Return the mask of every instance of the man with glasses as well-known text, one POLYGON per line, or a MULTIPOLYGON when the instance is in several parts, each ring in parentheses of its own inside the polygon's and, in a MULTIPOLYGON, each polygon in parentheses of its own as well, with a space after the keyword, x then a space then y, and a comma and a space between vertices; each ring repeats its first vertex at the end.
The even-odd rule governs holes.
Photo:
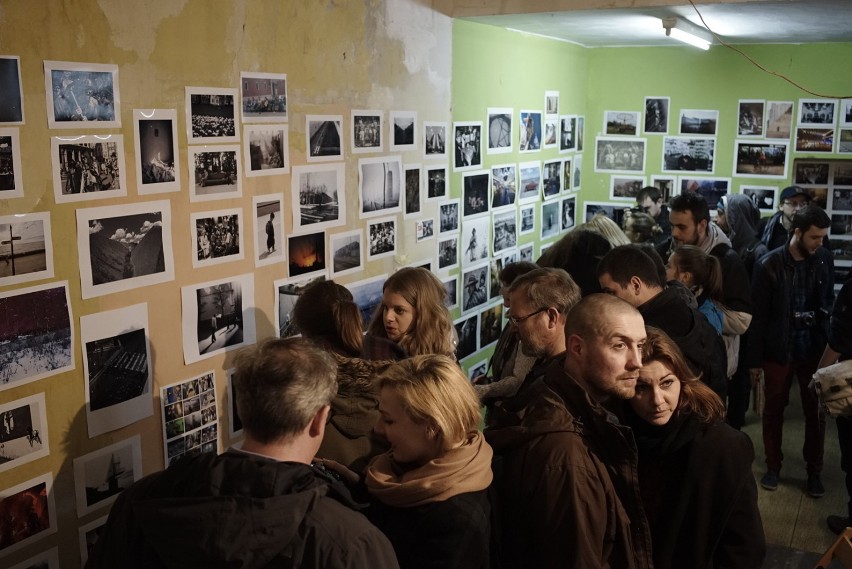
POLYGON ((657 224, 662 229, 662 233, 654 238, 655 244, 661 243, 671 236, 671 225, 669 219, 669 210, 662 201, 662 195, 659 189, 654 186, 646 186, 639 191, 636 198, 637 208, 652 217, 657 224))
POLYGON ((770 217, 762 220, 757 229, 762 241, 770 251, 786 244, 792 227, 792 220, 794 213, 811 202, 811 195, 803 188, 794 185, 785 188, 781 193, 780 198, 779 210, 770 217))

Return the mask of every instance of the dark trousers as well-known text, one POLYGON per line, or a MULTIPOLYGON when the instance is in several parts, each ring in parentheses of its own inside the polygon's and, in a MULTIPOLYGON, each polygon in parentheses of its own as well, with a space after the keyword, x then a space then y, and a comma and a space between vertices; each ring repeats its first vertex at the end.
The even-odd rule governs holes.
POLYGON ((803 448, 803 455, 809 474, 821 472, 823 465, 825 430, 825 416, 819 413, 816 396, 808 386, 817 367, 818 357, 803 361, 783 363, 763 361, 764 377, 765 403, 762 421, 763 427, 763 438, 767 468, 776 472, 780 471, 783 459, 782 447, 783 417, 784 409, 789 401, 789 394, 793 379, 797 377, 805 421, 805 436, 803 448))
POLYGON ((727 395, 728 402, 726 414, 726 421, 732 427, 739 430, 745 425, 745 419, 748 408, 751 392, 751 379, 749 369, 744 366, 740 366, 729 380, 727 395))
POLYGON ((845 482, 849 501, 847 505, 848 511, 847 515, 852 519, 852 417, 846 417, 840 416, 836 421, 838 433, 838 438, 840 449, 841 468, 845 473, 845 482))

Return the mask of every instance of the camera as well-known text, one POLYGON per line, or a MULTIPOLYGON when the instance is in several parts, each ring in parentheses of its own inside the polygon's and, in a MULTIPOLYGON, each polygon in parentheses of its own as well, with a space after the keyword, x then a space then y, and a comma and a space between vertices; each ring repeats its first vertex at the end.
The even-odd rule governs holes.
POLYGON ((816 316, 814 311, 808 311, 804 312, 794 312, 794 328, 799 329, 810 328, 816 325, 816 316))

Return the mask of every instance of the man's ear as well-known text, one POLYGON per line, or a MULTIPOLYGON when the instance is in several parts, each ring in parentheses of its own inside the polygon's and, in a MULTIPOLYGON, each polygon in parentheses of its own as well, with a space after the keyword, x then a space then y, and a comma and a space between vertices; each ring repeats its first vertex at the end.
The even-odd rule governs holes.
POLYGON ((330 411, 330 405, 325 405, 319 409, 311 421, 309 428, 309 435, 314 438, 321 438, 324 436, 325 426, 327 422, 330 411))
POLYGON ((573 334, 568 336, 566 340, 566 349, 569 355, 574 356, 579 356, 583 354, 584 350, 584 341, 579 335, 573 334))
POLYGON ((698 233, 702 235, 706 235, 707 233, 708 225, 708 221, 706 220, 701 220, 697 225, 698 233))
POLYGON ((638 296, 641 291, 643 286, 643 282, 639 277, 634 275, 631 278, 628 284, 628 288, 634 296, 638 296))

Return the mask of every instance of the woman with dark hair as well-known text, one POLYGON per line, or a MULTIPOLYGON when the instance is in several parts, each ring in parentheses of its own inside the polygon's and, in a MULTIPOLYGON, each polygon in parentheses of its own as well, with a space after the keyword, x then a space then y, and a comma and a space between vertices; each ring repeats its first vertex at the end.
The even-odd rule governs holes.
POLYGON ((682 245, 671 254, 666 269, 666 281, 679 281, 692 291, 696 298, 699 309, 718 332, 722 334, 723 315, 719 306, 723 301, 722 275, 720 263, 716 257, 708 254, 698 247, 690 245, 682 245))
POLYGON ((641 212, 632 212, 625 215, 623 222, 623 229, 625 234, 632 243, 654 243, 658 240, 659 236, 663 234, 663 230, 649 214, 641 212))
POLYGON ((725 424, 723 402, 711 389, 694 377, 680 349, 663 331, 647 326, 647 338, 643 348, 643 363, 636 386, 636 394, 626 407, 626 422, 633 428, 639 453, 639 484, 646 515, 651 528, 655 569, 686 567, 748 569, 761 568, 765 554, 765 540, 757 499, 756 485, 751 467, 754 456, 753 446, 748 436, 725 424))

